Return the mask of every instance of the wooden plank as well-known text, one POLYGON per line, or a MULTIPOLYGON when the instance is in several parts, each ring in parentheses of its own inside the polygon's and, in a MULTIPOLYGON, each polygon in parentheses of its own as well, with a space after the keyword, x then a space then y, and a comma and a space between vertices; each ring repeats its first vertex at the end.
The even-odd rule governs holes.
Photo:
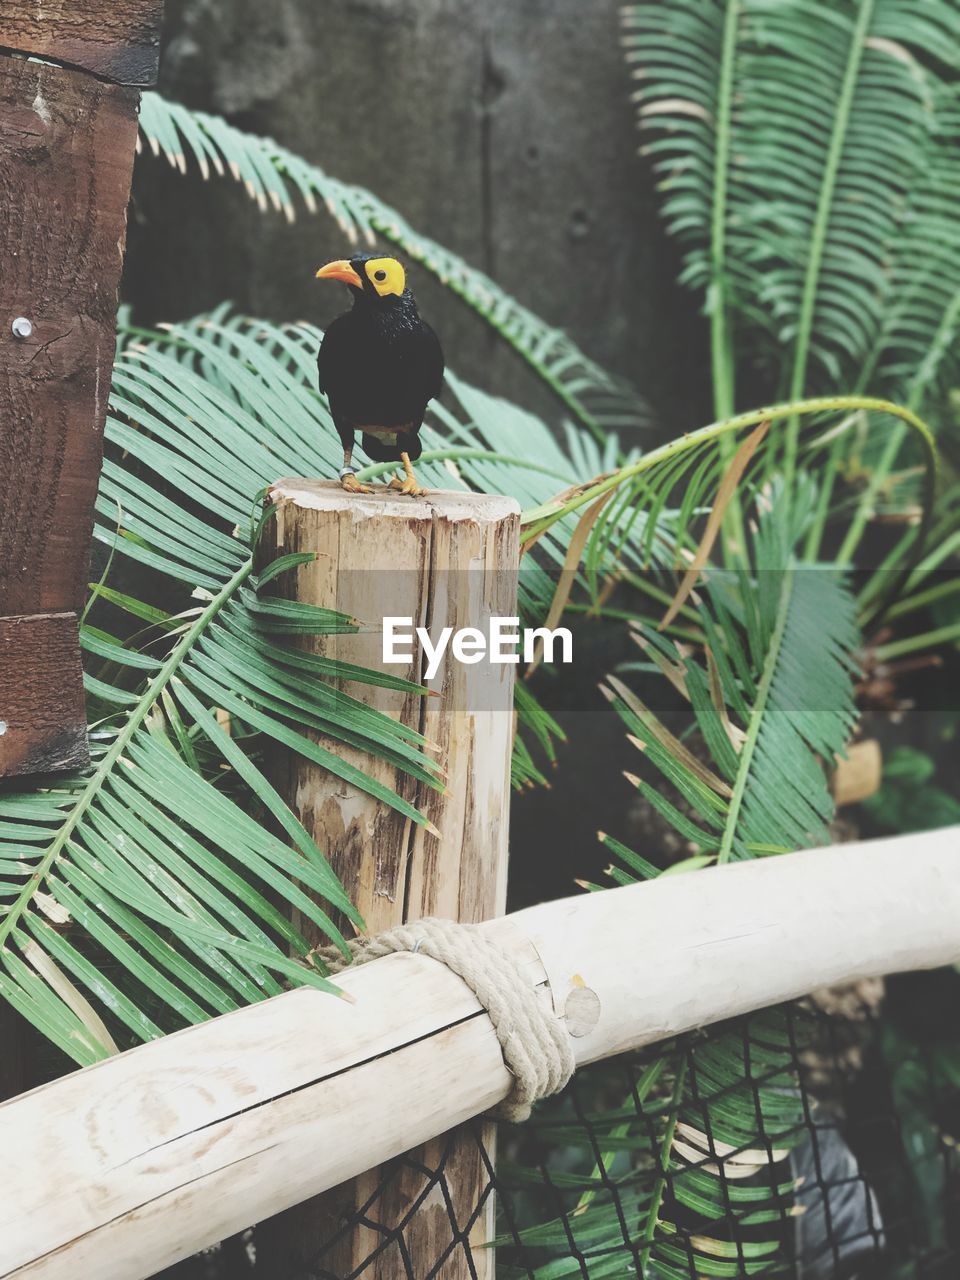
POLYGON ((116 305, 137 123, 137 92, 101 83, 81 73, 13 58, 0 58, 0 260, 0 397, 4 418, 0 453, 0 615, 78 608, 82 604, 115 336, 116 305), (22 315, 33 327, 29 337, 15 338, 10 324, 22 315))
POLYGON ((71 652, 66 619, 80 610, 85 594, 94 502, 102 456, 102 437, 115 343, 115 316, 137 124, 137 91, 103 83, 80 71, 0 56, 0 384, 0 616, 13 620, 4 630, 5 681, 0 716, 17 729, 0 749, 0 775, 81 764, 86 757, 76 719, 82 693, 75 621, 71 652), (53 613, 59 620, 29 621, 53 613))
POLYGON ((0 0, 0 47, 42 57, 87 71, 105 79, 130 86, 147 86, 155 84, 159 57, 162 0, 85 0, 80 5, 74 0, 50 0, 29 4, 21 0, 0 0))
POLYGON ((57 771, 82 766, 88 761, 86 716, 77 632, 77 618, 74 612, 0 618, 0 776, 57 771))
MULTIPOLYGON (((298 757, 284 760, 281 790, 326 853, 372 933, 428 914, 475 922, 501 913, 505 907, 514 665, 462 664, 448 656, 430 687, 438 696, 429 699, 365 685, 350 686, 350 694, 421 731, 432 743, 447 780, 444 793, 416 785, 390 764, 353 751, 345 757, 412 801, 428 816, 440 839, 298 757)), ((519 509, 512 499, 466 493, 435 492, 416 500, 385 492, 352 496, 330 481, 282 480, 272 488, 279 514, 269 527, 277 551, 314 550, 316 561, 284 576, 285 589, 296 598, 340 609, 371 625, 366 633, 305 642, 320 652, 421 682, 426 664, 417 644, 406 666, 383 665, 381 625, 385 616, 411 617, 436 639, 442 626, 485 628, 487 617, 516 615, 519 509)), ((390 1173, 375 1168, 315 1204, 303 1206, 257 1232, 261 1251, 279 1276, 303 1266, 319 1267, 322 1273, 350 1275, 384 1238, 375 1228, 362 1228, 329 1243, 384 1182, 382 1193, 365 1214, 389 1234, 404 1220, 442 1161, 458 1222, 468 1222, 488 1181, 481 1151, 472 1132, 430 1142, 411 1164, 390 1173)), ((447 1206, 435 1197, 404 1226, 404 1243, 424 1275, 430 1274, 452 1242, 447 1206)), ((473 1264, 482 1280, 493 1275, 494 1251, 480 1247, 494 1237, 494 1197, 490 1196, 472 1231, 473 1264)), ((366 1273, 370 1280, 391 1280, 405 1271, 397 1244, 391 1243, 366 1273)), ((465 1251, 458 1245, 437 1274, 443 1280, 459 1280, 471 1274, 465 1251)), ((483 1139, 490 1160, 494 1158, 495 1128, 488 1124, 483 1139)))
MULTIPOLYGON (((460 979, 423 955, 404 954, 376 961, 339 975, 352 1004, 306 988, 290 992, 119 1055, 0 1106, 0 1149, 17 1153, 16 1177, 8 1179, 0 1203, 0 1276, 34 1280, 137 1280, 299 1199, 336 1184, 498 1103, 512 1086, 490 1021, 460 979)), ((580 1065, 800 996, 819 986, 952 963, 960 959, 960 882, 955 865, 960 826, 758 860, 543 904, 482 925, 486 934, 516 957, 529 981, 565 1020, 580 1065), (583 1017, 584 991, 590 993, 591 1017, 583 1017)))

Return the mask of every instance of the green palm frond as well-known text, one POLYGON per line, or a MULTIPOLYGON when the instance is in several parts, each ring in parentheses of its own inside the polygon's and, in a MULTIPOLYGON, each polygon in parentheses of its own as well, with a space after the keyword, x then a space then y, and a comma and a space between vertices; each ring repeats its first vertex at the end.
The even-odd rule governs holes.
POLYGON ((884 311, 884 321, 874 357, 877 381, 905 398, 910 407, 921 411, 929 396, 943 397, 960 379, 956 343, 960 314, 960 232, 955 215, 960 199, 960 87, 954 83, 938 88, 929 140, 921 160, 921 170, 910 187, 897 238, 891 271, 891 298, 884 311))
MULTIPOLYGON (((125 1045, 280 992, 283 982, 327 984, 304 960, 308 943, 277 905, 294 906, 340 945, 343 939, 316 898, 359 924, 358 918, 322 854, 253 761, 220 722, 212 707, 226 705, 205 671, 236 625, 260 628, 243 600, 264 611, 267 636, 273 605, 254 596, 249 554, 186 620, 164 632, 170 646, 159 656, 134 652, 99 629, 86 628, 84 643, 119 674, 113 679, 91 678, 90 697, 103 713, 92 734, 92 769, 89 775, 59 779, 35 794, 5 795, 0 802, 0 856, 3 865, 0 994, 73 1060, 86 1065, 125 1045), (292 842, 271 835, 199 768, 201 751, 231 769, 292 842)), ((259 720, 277 736, 297 736, 267 704, 267 680, 254 663, 259 636, 232 649, 231 685, 244 719, 259 720)), ((334 613, 303 620, 306 625, 348 630, 352 621, 334 613)), ((369 736, 389 743, 389 730, 381 724, 369 736)))
MULTIPOLYGON (((639 628, 637 637, 645 652, 688 701, 707 759, 694 754, 618 677, 610 677, 606 693, 649 763, 665 778, 676 797, 672 800, 644 779, 633 780, 646 799, 698 852, 720 862, 809 847, 826 840, 834 805, 823 770, 843 752, 856 719, 854 696, 857 648, 856 603, 840 575, 828 566, 801 566, 791 561, 793 538, 785 536, 782 522, 770 509, 757 528, 754 566, 736 576, 720 571, 709 573, 698 613, 706 638, 702 662, 650 628, 639 628)), ((617 847, 626 862, 625 875, 631 876, 630 859, 617 847)))
MULTIPOLYGON (((599 501, 608 499, 617 519, 596 522, 586 553, 588 561, 605 560, 608 574, 625 568, 623 554, 650 551, 657 536, 680 549, 692 550, 696 546, 695 529, 700 516, 711 507, 725 466, 716 444, 735 443, 750 429, 769 421, 771 429, 758 448, 748 476, 740 485, 747 493, 755 490, 756 478, 772 465, 785 431, 798 422, 799 457, 814 462, 833 434, 843 430, 853 415, 864 415, 867 433, 875 429, 900 443, 908 428, 920 458, 917 477, 920 519, 910 528, 910 544, 886 566, 879 589, 883 603, 892 598, 923 551, 933 518, 937 452, 929 426, 911 410, 872 397, 842 396, 789 402, 743 413, 690 432, 572 490, 561 493, 548 502, 524 512, 525 537, 531 543, 579 512, 583 520, 599 501)), ((824 511, 820 510, 815 521, 822 522, 824 511)), ((883 605, 871 604, 874 614, 883 605)))
MULTIPOLYGON (((708 310, 732 315, 740 345, 763 354, 793 399, 815 385, 853 384, 881 336, 885 313, 916 280, 891 266, 914 186, 924 177, 926 151, 935 128, 934 101, 941 85, 937 60, 955 68, 960 47, 960 7, 951 0, 934 0, 920 8, 891 0, 671 0, 668 4, 634 3, 624 11, 624 43, 636 76, 639 121, 660 182, 667 225, 686 245, 685 281, 706 293, 708 310)), ((714 360, 730 360, 729 335, 720 324, 728 345, 714 360)))
MULTIPOLYGON (((878 384, 903 397, 908 406, 926 414, 943 429, 949 421, 946 400, 960 373, 955 344, 960 323, 960 239, 954 214, 960 194, 960 95, 957 84, 944 84, 937 89, 919 170, 908 192, 895 243, 890 250, 890 287, 880 330, 860 376, 860 385, 878 384)), ((856 552, 869 522, 885 502, 908 513, 914 504, 909 482, 910 464, 903 457, 904 429, 899 425, 879 447, 866 451, 869 479, 860 493, 856 512, 839 551, 841 561, 850 562, 856 552)), ((828 461, 826 475, 843 459, 848 467, 853 450, 838 447, 828 461)), ((895 551, 895 559, 903 559, 913 535, 908 528, 895 551)), ((874 592, 877 583, 867 583, 865 591, 874 592)))
MULTIPOLYGON (((497 1243, 508 1248, 518 1242, 524 1267, 504 1269, 507 1276, 533 1274, 539 1280, 557 1280, 582 1276, 581 1256, 590 1277, 622 1277, 625 1256, 635 1256, 647 1280, 687 1280, 692 1273, 704 1277, 783 1274, 789 1263, 790 1234, 784 1229, 795 1213, 796 1182, 789 1162, 792 1150, 804 1136, 805 1111, 796 1073, 796 1047, 807 1031, 787 1010, 772 1009, 735 1024, 668 1043, 640 1061, 594 1067, 578 1089, 580 1101, 573 1116, 568 1103, 551 1101, 538 1108, 533 1124, 540 1140, 563 1154, 563 1171, 550 1171, 555 1190, 578 1198, 562 1218, 549 1218, 497 1243), (617 1106, 610 1103, 622 1096, 624 1073, 630 1078, 629 1093, 617 1106)), ((523 1188, 523 1169, 508 1163, 499 1171, 507 1185, 523 1188)))
POLYGON ((164 154, 174 169, 186 174, 189 159, 205 177, 230 174, 265 211, 272 207, 293 221, 299 204, 312 214, 322 207, 337 221, 348 241, 374 244, 378 237, 396 246, 455 293, 523 357, 581 423, 602 440, 608 431, 633 430, 651 425, 650 411, 628 384, 610 375, 578 349, 564 332, 547 325, 485 275, 442 246, 415 231, 398 212, 361 187, 341 183, 272 140, 240 131, 219 117, 188 109, 149 91, 142 96, 140 131, 154 155, 164 154))
MULTIPOLYGON (((94 748, 91 774, 50 783, 35 794, 4 794, 0 811, 0 940, 4 941, 0 994, 77 1062, 86 1063, 127 1044, 277 992, 288 982, 324 983, 301 933, 287 920, 293 907, 336 942, 343 942, 330 913, 360 922, 323 856, 265 776, 259 757, 270 740, 298 753, 418 824, 426 820, 414 806, 340 757, 339 742, 386 760, 427 787, 443 786, 422 735, 371 709, 345 690, 358 681, 425 693, 408 682, 288 646, 290 636, 356 631, 353 618, 274 595, 277 576, 308 558, 303 552, 257 567, 256 546, 264 519, 257 500, 267 485, 286 473, 334 477, 340 452, 326 402, 316 388, 315 357, 322 334, 312 326, 277 326, 220 313, 160 331, 141 331, 121 322, 94 536, 109 548, 108 571, 118 555, 167 583, 157 602, 132 598, 104 579, 93 587, 93 608, 113 605, 147 626, 124 640, 96 613, 85 615, 81 632, 94 748)), ((450 373, 446 395, 424 427, 423 474, 430 485, 512 493, 534 507, 583 476, 611 468, 619 455, 615 438, 601 449, 584 428, 569 428, 563 446, 535 417, 462 384, 450 373)), ((523 612, 541 621, 575 516, 569 515, 545 535, 522 578, 523 612)), ((562 732, 526 687, 518 691, 519 720, 549 759, 562 732)), ((519 740, 515 760, 519 786, 543 777, 527 746, 519 740)), ((666 556, 670 544, 664 534, 654 545, 666 556)))
MULTIPOLYGON (((702 659, 650 627, 637 628, 637 636, 654 672, 666 677, 689 705, 695 738, 675 733, 618 677, 610 677, 604 690, 630 731, 632 739, 666 785, 630 778, 647 801, 695 851, 677 870, 789 851, 824 841, 834 807, 824 770, 844 749, 856 719, 854 692, 858 638, 855 602, 840 575, 830 566, 799 566, 791 559, 817 497, 809 485, 788 510, 779 488, 763 492, 748 568, 709 573, 696 614, 705 634, 702 659)), ((622 1108, 590 1115, 588 1125, 601 1155, 570 1220, 537 1226, 522 1237, 528 1249, 546 1249, 552 1258, 534 1272, 542 1280, 577 1274, 575 1262, 551 1255, 553 1249, 568 1255, 571 1225, 592 1277, 621 1274, 625 1228, 640 1260, 639 1273, 665 1280, 688 1276, 780 1275, 788 1263, 781 1228, 793 1211, 794 1186, 787 1158, 803 1131, 804 1115, 796 1069, 797 1032, 785 1029, 785 1012, 774 1009, 752 1018, 747 1036, 740 1027, 701 1046, 667 1045, 652 1059, 622 1108)), ((622 885, 663 873, 614 837, 600 835, 615 859, 609 874, 622 885)), ((584 1122, 579 1115, 565 1141, 575 1146, 584 1122)))

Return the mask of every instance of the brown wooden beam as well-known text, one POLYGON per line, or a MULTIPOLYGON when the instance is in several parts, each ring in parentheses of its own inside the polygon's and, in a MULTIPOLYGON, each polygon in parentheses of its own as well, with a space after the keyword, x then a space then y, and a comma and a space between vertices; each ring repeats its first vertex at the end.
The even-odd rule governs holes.
POLYGON ((145 87, 155 83, 158 64, 162 3, 152 0, 47 0, 42 4, 29 4, 21 0, 0 0, 0 47, 41 57, 73 66, 120 84, 145 87))
POLYGON ((87 763, 86 719, 75 613, 64 613, 0 618, 0 776, 13 773, 42 773, 77 767, 87 763))
POLYGON ((0 586, 0 776, 83 765, 87 755, 76 617, 85 597, 95 500, 102 457, 102 439, 115 347, 115 320, 136 135, 139 93, 132 85, 153 78, 162 0, 97 0, 80 6, 56 2, 27 7, 15 0, 0 0, 0 46, 79 64, 86 70, 0 55, 0 586), (97 77, 110 75, 128 83, 111 83, 97 77))
POLYGON ((5 420, 0 446, 0 544, 4 553, 0 569, 0 611, 11 614, 77 608, 82 604, 115 336, 116 303, 137 124, 137 92, 129 88, 101 83, 82 73, 14 58, 0 58, 0 260, 4 265, 0 286, 0 408, 5 420), (18 338, 12 328, 18 317, 31 328, 18 338))

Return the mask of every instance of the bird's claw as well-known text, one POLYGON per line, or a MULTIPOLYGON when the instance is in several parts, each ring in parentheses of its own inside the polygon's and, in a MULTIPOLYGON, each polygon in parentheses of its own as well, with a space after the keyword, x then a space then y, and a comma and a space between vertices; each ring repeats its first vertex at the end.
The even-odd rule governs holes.
POLYGON ((388 487, 405 495, 417 497, 426 495, 427 491, 421 487, 412 475, 402 480, 397 477, 393 477, 390 482, 388 487))
POLYGON ((356 477, 353 473, 347 473, 340 478, 341 487, 345 490, 352 493, 364 493, 369 494, 374 492, 373 488, 358 481, 356 477))

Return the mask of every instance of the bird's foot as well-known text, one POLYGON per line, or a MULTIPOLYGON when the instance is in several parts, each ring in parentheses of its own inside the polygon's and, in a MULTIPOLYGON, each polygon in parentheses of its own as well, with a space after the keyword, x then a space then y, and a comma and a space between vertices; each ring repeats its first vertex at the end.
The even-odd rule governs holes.
POLYGON ((340 483, 342 488, 348 492, 355 493, 364 493, 369 494, 374 492, 373 486, 363 484, 357 480, 355 473, 351 471, 345 471, 340 476, 340 483))
POLYGON ((405 495, 417 497, 426 495, 428 491, 420 486, 414 476, 408 476, 402 480, 397 477, 393 477, 389 483, 388 487, 405 495))

